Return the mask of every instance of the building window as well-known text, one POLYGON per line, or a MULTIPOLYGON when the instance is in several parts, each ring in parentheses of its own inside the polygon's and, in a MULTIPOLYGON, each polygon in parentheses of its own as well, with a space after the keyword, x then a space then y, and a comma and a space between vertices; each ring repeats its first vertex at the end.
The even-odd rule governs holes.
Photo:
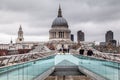
POLYGON ((62 38, 64 38, 64 32, 62 32, 62 38))
POLYGON ((59 38, 64 38, 64 32, 59 32, 59 38))
POLYGON ((59 32, 59 38, 61 38, 61 32, 59 32))
POLYGON ((56 39, 56 33, 55 31, 54 36, 56 39))

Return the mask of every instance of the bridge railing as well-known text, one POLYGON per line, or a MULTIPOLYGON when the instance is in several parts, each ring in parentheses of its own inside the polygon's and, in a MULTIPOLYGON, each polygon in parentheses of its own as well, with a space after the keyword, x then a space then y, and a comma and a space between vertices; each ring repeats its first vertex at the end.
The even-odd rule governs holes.
POLYGON ((43 52, 45 53, 35 52, 33 53, 20 54, 14 55, 4 56, 0 56, 0 66, 12 65, 18 63, 29 61, 31 60, 43 58, 48 56, 53 55, 52 52, 45 52, 47 53, 43 52))

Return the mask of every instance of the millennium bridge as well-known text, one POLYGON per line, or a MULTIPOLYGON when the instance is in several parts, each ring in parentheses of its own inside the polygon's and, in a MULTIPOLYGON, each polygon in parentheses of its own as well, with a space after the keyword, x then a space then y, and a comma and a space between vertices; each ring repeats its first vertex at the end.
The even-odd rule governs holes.
POLYGON ((84 76, 88 78, 89 79, 82 79, 85 80, 120 80, 120 55, 116 54, 117 55, 110 53, 104 53, 94 49, 94 48, 90 46, 92 45, 86 44, 82 47, 87 50, 88 48, 92 49, 92 50, 94 54, 93 56, 81 55, 77 53, 71 53, 73 52, 67 53, 58 53, 57 51, 47 52, 48 51, 42 52, 38 51, 41 47, 39 46, 32 52, 25 54, 14 55, 6 56, 0 56, 0 80, 83 80, 81 79, 66 79, 68 75, 69 76, 84 76), (46 79, 51 76, 52 77, 59 76, 63 78, 61 79, 46 79))

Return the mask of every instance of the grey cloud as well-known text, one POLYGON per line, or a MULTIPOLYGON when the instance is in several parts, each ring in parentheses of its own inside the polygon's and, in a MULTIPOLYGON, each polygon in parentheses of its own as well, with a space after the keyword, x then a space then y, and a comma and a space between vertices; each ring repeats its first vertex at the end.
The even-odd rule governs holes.
POLYGON ((56 18, 57 14, 58 6, 60 2, 61 5, 64 18, 65 17, 69 24, 70 28, 75 35, 78 30, 82 30, 85 32, 86 36, 86 40, 92 40, 103 41, 105 32, 110 29, 112 29, 115 33, 115 38, 119 39, 119 28, 120 24, 118 23, 120 20, 120 0, 0 0, 0 32, 3 33, 8 34, 17 35, 17 31, 19 27, 19 23, 23 25, 23 30, 25 35, 29 35, 44 36, 48 36, 49 33, 48 32, 51 27, 52 21, 56 18), (113 28, 113 26, 116 26, 116 28, 113 28), (93 31, 91 33, 91 30, 95 30, 93 31), (91 23, 93 24, 88 24, 91 23))

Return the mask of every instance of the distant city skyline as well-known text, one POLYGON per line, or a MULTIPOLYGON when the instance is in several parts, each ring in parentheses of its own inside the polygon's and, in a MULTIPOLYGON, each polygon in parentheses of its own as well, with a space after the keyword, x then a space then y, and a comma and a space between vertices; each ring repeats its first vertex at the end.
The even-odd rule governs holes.
POLYGON ((24 40, 27 41, 48 41, 49 39, 49 30, 51 27, 53 21, 56 17, 57 15, 57 11, 60 3, 62 9, 63 15, 67 21, 72 32, 70 33, 74 34, 75 38, 74 38, 76 42, 77 38, 77 32, 78 30, 82 30, 85 34, 85 41, 95 41, 100 42, 105 41, 105 35, 106 31, 111 30, 114 32, 114 39, 119 40, 120 40, 120 15, 120 1, 118 0, 103 0, 105 1, 97 0, 52 0, 24 0, 26 1, 22 0, 17 1, 15 0, 4 0, 0 1, 0 34, 1 38, 0 39, 0 43, 9 43, 11 39, 15 42, 17 38, 17 33, 21 24, 22 27, 24 32, 24 40))

